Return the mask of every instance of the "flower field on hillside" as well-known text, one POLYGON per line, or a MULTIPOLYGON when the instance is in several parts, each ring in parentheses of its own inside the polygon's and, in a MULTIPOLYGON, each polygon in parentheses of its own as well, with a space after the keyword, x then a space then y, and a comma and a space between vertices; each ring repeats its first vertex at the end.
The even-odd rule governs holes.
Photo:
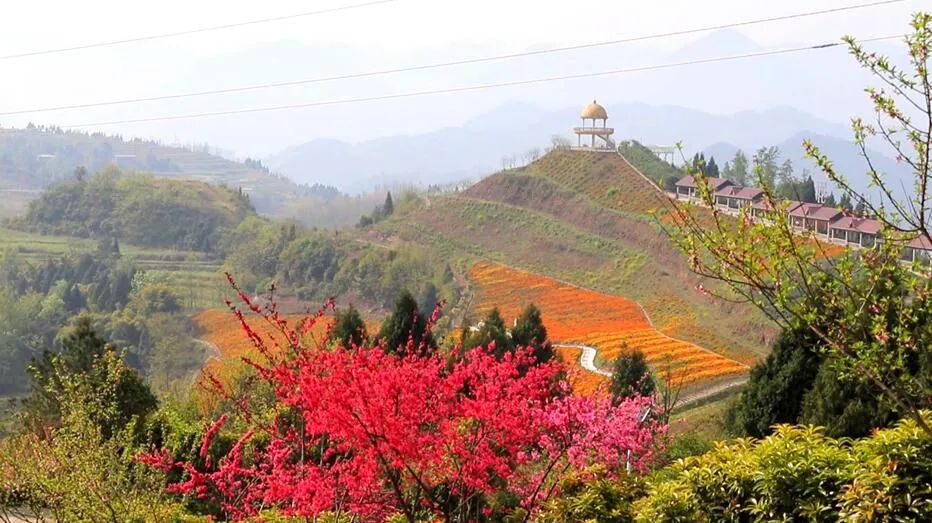
MULTIPOLYGON (((597 347, 602 362, 610 362, 625 350, 641 350, 656 370, 671 369, 689 384, 747 372, 748 366, 693 344, 668 337, 653 327, 638 304, 630 300, 578 287, 539 275, 492 263, 483 262, 474 265, 470 272, 470 278, 477 287, 473 310, 477 319, 494 307, 498 307, 507 322, 516 317, 527 304, 534 303, 541 309, 544 323, 553 342, 577 343, 597 347)), ((578 377, 580 390, 590 390, 604 379, 590 372, 578 377)), ((560 349, 565 359, 578 365, 578 350, 560 349)))

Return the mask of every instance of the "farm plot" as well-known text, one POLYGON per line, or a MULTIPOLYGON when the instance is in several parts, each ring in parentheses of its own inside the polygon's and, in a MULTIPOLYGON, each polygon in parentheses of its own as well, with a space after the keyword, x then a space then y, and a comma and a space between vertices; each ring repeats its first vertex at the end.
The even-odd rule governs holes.
MULTIPOLYGON (((498 307, 506 321, 516 317, 527 304, 534 303, 539 307, 550 338, 553 342, 575 343, 597 347, 600 363, 605 366, 625 351, 639 350, 645 354, 650 365, 660 371, 671 370, 677 378, 690 385, 747 372, 746 365, 690 343, 674 339, 655 329, 637 303, 631 300, 578 287, 539 275, 488 262, 482 262, 473 266, 469 274, 477 288, 473 311, 478 318, 494 307, 498 307)), ((586 375, 584 389, 592 389, 599 380, 586 375)), ((579 351, 563 350, 565 356, 577 356, 579 351)), ((578 364, 578 356, 570 360, 578 364)))

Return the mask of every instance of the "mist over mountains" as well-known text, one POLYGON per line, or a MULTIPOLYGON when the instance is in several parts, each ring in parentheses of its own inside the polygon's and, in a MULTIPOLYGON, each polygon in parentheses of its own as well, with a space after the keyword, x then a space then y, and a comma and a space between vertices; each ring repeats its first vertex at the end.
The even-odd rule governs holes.
MULTIPOLYGON (((444 183, 478 178, 502 168, 502 157, 517 156, 533 148, 545 149, 553 135, 570 136, 570 128, 578 122, 578 107, 548 110, 525 103, 509 103, 476 118, 464 125, 416 135, 401 135, 353 143, 331 139, 320 139, 287 149, 267 159, 271 167, 301 183, 330 182, 347 192, 361 192, 377 184, 399 183, 444 183)), ((820 180, 821 175, 809 160, 803 157, 802 140, 810 138, 833 158, 840 171, 858 180, 864 170, 864 164, 850 140, 850 131, 846 125, 824 120, 790 107, 781 107, 760 111, 744 111, 730 115, 720 115, 674 106, 654 106, 638 103, 608 104, 609 124, 615 128, 617 140, 634 139, 651 146, 682 143, 687 156, 699 151, 715 156, 719 165, 723 165, 740 148, 750 155, 759 147, 776 145, 795 166, 798 174, 806 167, 820 180)), ((897 163, 877 152, 879 167, 890 172, 905 171, 897 163)))

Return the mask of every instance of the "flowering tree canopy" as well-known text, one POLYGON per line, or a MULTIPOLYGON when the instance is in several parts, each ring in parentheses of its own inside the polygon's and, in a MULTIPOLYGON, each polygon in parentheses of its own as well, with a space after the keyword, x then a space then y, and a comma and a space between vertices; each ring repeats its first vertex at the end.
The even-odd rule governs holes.
MULTIPOLYGON (((299 334, 321 316, 308 319, 295 333, 274 310, 264 309, 261 316, 279 328, 284 342, 278 350, 269 349, 276 343, 256 334, 245 321, 240 322, 266 362, 248 362, 275 393, 274 417, 253 415, 246 400, 233 401, 240 411, 239 440, 221 460, 206 467, 175 461, 165 452, 154 451, 140 459, 167 471, 182 468, 185 479, 168 487, 173 491, 215 500, 233 518, 249 517, 271 507, 289 515, 349 514, 376 521, 397 513, 412 521, 423 518, 461 521, 481 519, 492 512, 516 513, 528 518, 541 503, 554 495, 561 475, 597 464, 618 473, 644 469, 656 450, 656 436, 665 429, 650 416, 651 399, 639 396, 614 406, 609 396, 572 396, 559 363, 535 364, 529 348, 496 359, 493 346, 475 348, 452 360, 435 350, 406 350, 404 357, 382 346, 327 349, 326 339, 306 345, 299 334)), ((206 432, 202 453, 206 457, 213 437, 229 419, 224 415, 206 432)), ((241 296, 253 311, 260 309, 241 296)))

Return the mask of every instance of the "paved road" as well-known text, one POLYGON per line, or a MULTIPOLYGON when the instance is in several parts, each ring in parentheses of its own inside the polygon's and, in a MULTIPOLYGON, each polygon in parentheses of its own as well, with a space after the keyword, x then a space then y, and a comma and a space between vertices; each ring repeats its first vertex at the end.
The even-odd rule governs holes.
MULTIPOLYGON (((677 403, 677 408, 681 408, 688 405, 693 404, 731 389, 745 384, 748 380, 748 376, 745 375, 719 382, 711 386, 696 391, 681 397, 677 403)), ((568 343, 554 343, 554 347, 560 347, 581 349, 580 361, 580 365, 584 370, 607 377, 611 377, 612 373, 600 368, 595 365, 595 358, 597 354, 597 348, 580 344, 568 343)))

